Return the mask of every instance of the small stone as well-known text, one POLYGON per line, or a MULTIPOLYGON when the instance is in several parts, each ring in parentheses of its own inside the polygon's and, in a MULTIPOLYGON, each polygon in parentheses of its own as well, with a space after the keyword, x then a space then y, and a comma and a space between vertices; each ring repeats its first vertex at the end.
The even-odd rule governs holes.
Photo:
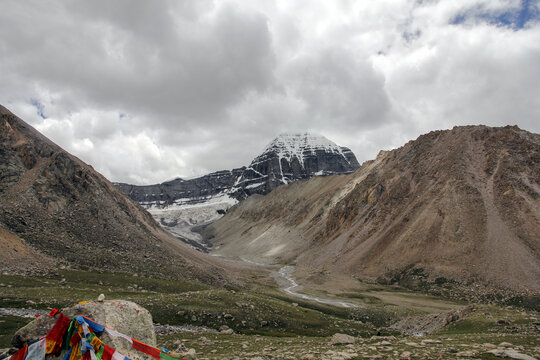
POLYGON ((198 339, 198 340, 201 344, 206 345, 212 345, 215 343, 206 337, 203 336, 198 339))
POLYGON ((408 351, 406 351, 404 352, 400 355, 400 359, 407 360, 411 359, 412 353, 408 351))
POLYGON ((525 354, 523 354, 511 349, 494 349, 487 352, 495 356, 503 358, 508 358, 522 360, 536 360, 536 358, 530 356, 525 354))
POLYGON ((422 344, 442 344, 442 341, 438 340, 426 339, 421 341, 422 344))
POLYGON ((508 348, 513 347, 513 344, 512 344, 508 342, 502 342, 497 346, 503 348, 508 348))
POLYGON ((412 347, 417 347, 421 346, 420 344, 413 342, 407 342, 404 344, 412 347))
POLYGON ((104 294, 100 294, 98 297, 97 301, 102 303, 102 301, 103 303, 105 299, 105 295, 104 294))
POLYGON ((190 360, 197 360, 196 352, 195 349, 190 349, 185 352, 179 353, 171 353, 172 356, 177 357, 181 359, 190 360))
POLYGON ((472 351, 461 351, 463 352, 459 352, 455 355, 458 357, 465 357, 469 358, 471 357, 475 357, 477 353, 472 351))
POLYGON ((220 332, 220 333, 225 334, 234 334, 234 331, 231 329, 226 325, 223 325, 219 328, 220 332))

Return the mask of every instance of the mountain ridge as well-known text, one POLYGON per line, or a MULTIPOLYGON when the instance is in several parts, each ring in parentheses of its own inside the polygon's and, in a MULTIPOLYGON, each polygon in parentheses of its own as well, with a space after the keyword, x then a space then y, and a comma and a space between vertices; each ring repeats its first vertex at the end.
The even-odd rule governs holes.
POLYGON ((288 133, 283 133, 272 140, 264 149, 249 165, 234 169, 217 171, 203 176, 191 179, 178 178, 158 184, 148 185, 134 185, 118 182, 114 183, 129 197, 147 207, 154 205, 160 207, 166 207, 175 203, 180 204, 189 204, 201 202, 212 197, 225 194, 237 200, 241 200, 252 194, 266 194, 278 186, 296 180, 316 175, 340 174, 354 172, 359 166, 358 161, 350 149, 339 146, 322 136, 305 133, 300 134, 288 133))
POLYGON ((297 276, 313 281, 321 274, 343 273, 370 280, 404 281, 412 276, 432 282, 437 278, 469 284, 479 283, 490 287, 540 290, 540 143, 540 135, 529 133, 516 127, 493 128, 482 126, 467 126, 425 134, 395 150, 382 152, 373 160, 366 162, 355 173, 340 177, 315 178, 281 187, 263 197, 255 197, 242 202, 223 217, 207 227, 205 236, 213 243, 215 254, 234 257, 237 253, 252 261, 267 263, 297 263, 297 276))
POLYGON ((155 275, 217 283, 229 282, 229 271, 220 264, 185 246, 160 228, 151 216, 89 165, 64 150, 5 108, 0 106, 0 241, 7 250, 2 256, 1 267, 10 273, 44 271, 60 264, 70 267, 155 275), (21 254, 19 261, 12 261, 7 257, 15 253, 21 254), (39 262, 30 261, 41 257, 39 262))

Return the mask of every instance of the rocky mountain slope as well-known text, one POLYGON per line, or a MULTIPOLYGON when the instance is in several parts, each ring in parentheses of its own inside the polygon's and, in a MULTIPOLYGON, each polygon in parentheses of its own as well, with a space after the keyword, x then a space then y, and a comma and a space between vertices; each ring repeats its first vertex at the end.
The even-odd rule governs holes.
POLYGON ((455 283, 501 288, 540 291, 540 135, 527 132, 515 127, 493 128, 482 126, 468 126, 426 134, 396 150, 380 153, 375 160, 365 163, 354 174, 336 177, 317 177, 278 188, 266 196, 248 198, 206 229, 205 236, 214 246, 215 254, 240 257, 262 263, 297 263, 297 276, 316 282, 331 278, 331 274, 348 274, 365 279, 385 279, 390 282, 401 282, 412 279, 441 283, 455 283))
POLYGON ((191 228, 206 224, 219 218, 233 205, 252 194, 266 194, 280 185, 315 176, 351 173, 359 167, 359 163, 350 149, 337 145, 324 137, 306 133, 302 134, 282 134, 275 138, 249 166, 231 170, 220 171, 197 178, 188 180, 178 179, 154 185, 140 186, 119 183, 115 184, 128 196, 142 205, 150 212, 163 228, 197 249, 207 251, 208 247, 198 233, 193 232, 191 228))
POLYGON ((159 227, 152 217, 91 167, 63 150, 6 109, 0 106, 0 242, 2 249, 0 256, 0 269, 9 273, 39 271, 63 264, 70 267, 117 271, 216 282, 226 281, 228 272, 218 263, 180 243, 159 227))

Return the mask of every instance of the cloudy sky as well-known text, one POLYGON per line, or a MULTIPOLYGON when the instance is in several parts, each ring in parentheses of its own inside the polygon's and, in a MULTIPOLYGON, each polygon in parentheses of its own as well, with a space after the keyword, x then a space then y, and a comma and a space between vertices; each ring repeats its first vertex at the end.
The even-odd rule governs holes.
POLYGON ((466 124, 517 125, 529 131, 540 132, 540 1, 536 0, 331 0, 274 0, 172 1, 96 0, 89 1, 3 0, 0 13, 0 103, 112 180, 139 184, 156 183, 176 177, 191 177, 217 170, 247 165, 278 133, 312 131, 354 150, 360 162, 374 158, 379 150, 395 148, 425 132, 466 124))

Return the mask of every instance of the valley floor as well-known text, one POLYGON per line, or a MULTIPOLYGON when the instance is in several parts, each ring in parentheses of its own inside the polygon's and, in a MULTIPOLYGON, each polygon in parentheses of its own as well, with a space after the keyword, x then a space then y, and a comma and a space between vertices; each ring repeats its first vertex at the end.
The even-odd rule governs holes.
MULTIPOLYGON (((167 281, 127 275, 64 270, 41 277, 31 277, 0 275, 0 308, 29 308, 43 310, 68 306, 82 300, 94 299, 103 292, 107 299, 123 299, 136 302, 150 310, 156 323, 175 326, 158 326, 158 344, 173 351, 180 344, 196 350, 198 359, 373 359, 494 359, 506 356, 522 359, 532 359, 540 357, 540 315, 537 311, 518 308, 479 304, 470 312, 434 333, 421 336, 406 336, 391 330, 389 326, 407 316, 421 316, 431 313, 459 309, 467 305, 391 287, 361 285, 349 288, 348 292, 325 291, 323 287, 311 286, 305 289, 318 295, 357 304, 356 308, 337 307, 292 296, 279 290, 270 278, 260 273, 251 273, 251 283, 245 288, 216 288, 198 284, 167 281), (330 345, 331 337, 337 333, 351 334, 355 339, 354 344, 330 345), (225 326, 233 329, 236 334, 225 334, 218 331, 225 326), (179 329, 177 325, 190 325, 179 329)), ((7 348, 14 332, 31 319, 21 317, 21 313, 0 312, 0 348, 7 348)))
POLYGON ((496 335, 474 334, 456 334, 423 338, 412 338, 400 336, 392 336, 361 338, 355 339, 355 344, 339 345, 330 345, 330 338, 312 337, 277 337, 236 335, 206 334, 191 334, 187 333, 171 336, 160 336, 158 340, 170 348, 175 348, 175 343, 181 342, 188 347, 197 349, 198 359, 228 359, 232 360, 249 359, 301 359, 305 360, 316 359, 338 360, 357 359, 496 359, 519 353, 522 357, 513 357, 517 359, 533 359, 540 356, 540 345, 536 336, 515 334, 500 334, 496 335), (502 354, 497 356, 489 351, 502 354))

